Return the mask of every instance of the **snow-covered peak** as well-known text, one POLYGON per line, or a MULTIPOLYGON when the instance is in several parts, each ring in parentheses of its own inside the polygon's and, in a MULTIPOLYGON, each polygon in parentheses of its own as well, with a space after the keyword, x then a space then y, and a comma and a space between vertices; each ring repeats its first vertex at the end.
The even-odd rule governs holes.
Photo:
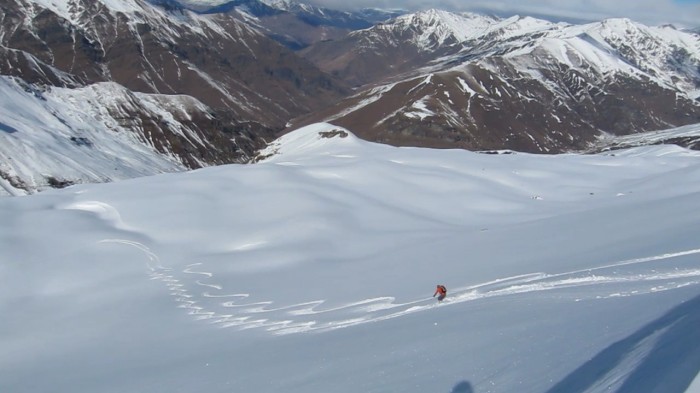
POLYGON ((342 151, 347 150, 348 147, 367 143, 360 140, 351 132, 344 128, 327 123, 317 123, 296 130, 290 133, 284 135, 274 141, 265 149, 260 152, 258 160, 265 161, 271 161, 287 160, 293 157, 298 160, 300 160, 321 155, 342 155, 342 151))
POLYGON ((212 8, 226 3, 231 0, 178 0, 179 3, 189 8, 195 8, 193 9, 202 8, 212 8))
MULTIPOLYGON (((74 25, 86 27, 90 24, 94 23, 94 19, 97 14, 126 14, 131 21, 139 21, 154 25, 177 24, 190 25, 190 18, 196 18, 195 14, 185 12, 186 17, 178 18, 171 17, 165 9, 154 6, 146 2, 138 0, 68 0, 64 1, 46 0, 26 0, 17 3, 22 10, 28 25, 33 24, 35 17, 41 10, 46 9, 74 25)), ((173 32, 165 32, 166 35, 173 32)))
MULTIPOLYGON (((68 0, 64 1, 46 0, 27 0, 24 2, 37 6, 42 9, 48 9, 61 17, 73 23, 79 24, 82 14, 86 11, 88 6, 101 6, 113 13, 134 14, 138 12, 144 13, 144 3, 137 0, 92 0, 92 4, 84 2, 84 0, 68 0)), ((30 16, 36 11, 36 7, 33 9, 26 9, 26 15, 30 16)))
MULTIPOLYGON (((68 16, 74 13, 79 12, 82 7, 82 1, 78 0, 54 1, 56 0, 27 0, 28 2, 36 4, 53 11, 63 16, 68 16)), ((142 10, 143 8, 140 1, 136 0, 94 0, 109 9, 115 12, 130 13, 142 10)), ((65 18, 70 20, 70 17, 65 18)))
POLYGON ((671 26, 650 27, 624 18, 617 18, 580 26, 572 26, 553 36, 561 39, 582 57, 589 57, 596 50, 599 61, 605 57, 613 60, 614 64, 608 61, 602 64, 603 71, 632 69, 634 73, 641 73, 661 84, 687 92, 697 89, 696 84, 700 77, 700 37, 677 29, 671 26))
POLYGON ((554 31, 559 29, 566 25, 562 23, 558 24, 549 21, 526 16, 513 16, 499 21, 490 26, 488 33, 497 35, 499 39, 503 40, 519 36, 526 36, 548 31, 554 31))
POLYGON ((458 14, 436 9, 431 9, 400 16, 389 22, 375 27, 376 29, 414 35, 413 40, 418 47, 425 49, 432 49, 445 45, 453 45, 461 43, 473 37, 482 33, 497 21, 489 17, 473 14, 458 14))
POLYGON ((413 43, 424 50, 433 50, 444 46, 461 45, 469 41, 487 38, 490 42, 503 41, 516 37, 532 35, 537 33, 558 30, 568 25, 562 23, 558 24, 548 21, 530 17, 514 16, 506 19, 502 19, 473 13, 455 13, 433 9, 400 16, 387 23, 375 27, 374 29, 397 32, 404 38, 406 34, 414 34, 413 43))
POLYGON ((655 41, 657 38, 651 27, 640 24, 626 18, 615 18, 604 20, 600 22, 584 25, 583 28, 587 34, 602 42, 613 43, 617 42, 633 44, 635 42, 653 40, 655 41))
MULTIPOLYGON (((612 72, 621 72, 635 78, 644 77, 668 88, 684 92, 693 99, 697 94, 697 82, 700 78, 700 36, 668 26, 650 27, 625 18, 617 18, 581 25, 572 25, 564 23, 556 23, 529 17, 514 16, 510 18, 497 21, 489 26, 477 37, 480 53, 494 54, 520 62, 522 71, 528 73, 534 68, 545 66, 552 59, 570 68, 587 72, 591 71, 598 75, 606 75, 612 72)), ((467 47, 462 52, 472 51, 472 47, 467 47)))
MULTIPOLYGON (((233 20, 227 21, 228 26, 224 27, 217 21, 207 15, 201 15, 195 12, 187 10, 181 10, 173 12, 143 0, 75 0, 58 1, 52 0, 23 0, 16 3, 25 19, 25 25, 35 29, 36 15, 45 9, 68 21, 71 25, 78 26, 88 35, 92 35, 91 39, 102 42, 111 39, 106 37, 101 23, 96 22, 106 17, 112 20, 119 20, 118 15, 126 15, 129 25, 144 24, 151 27, 154 35, 162 39, 177 40, 185 31, 211 39, 212 32, 227 38, 232 38, 232 29, 239 33, 244 32, 255 36, 260 34, 253 28, 244 23, 233 20)), ((201 3, 203 0, 190 0, 189 4, 201 3)), ((206 0, 213 4, 219 0, 206 0)))
POLYGON ((602 38, 608 41, 618 41, 631 40, 645 42, 650 50, 653 45, 679 45, 690 46, 700 53, 700 38, 696 35, 677 29, 671 25, 657 26, 659 27, 647 26, 622 17, 617 19, 608 19, 601 22, 589 25, 589 32, 597 33, 602 38))
POLYGON ((282 10, 289 10, 298 5, 298 3, 294 1, 290 0, 263 0, 262 2, 274 8, 276 8, 282 10))

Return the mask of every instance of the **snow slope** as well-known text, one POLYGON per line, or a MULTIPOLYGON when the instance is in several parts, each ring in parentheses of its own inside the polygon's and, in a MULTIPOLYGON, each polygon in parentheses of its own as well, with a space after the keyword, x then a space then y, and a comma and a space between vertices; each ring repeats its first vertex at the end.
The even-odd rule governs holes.
POLYGON ((77 89, 47 88, 43 90, 14 78, 0 76, 0 174, 0 196, 23 194, 49 188, 48 179, 88 182, 105 182, 169 172, 187 170, 184 160, 171 151, 163 153, 156 149, 156 142, 149 138, 135 114, 140 114, 147 120, 146 114, 158 119, 172 131, 193 145, 210 146, 208 142, 201 140, 197 133, 173 117, 188 119, 192 113, 207 113, 207 107, 196 99, 187 96, 134 93, 115 83, 100 83, 77 89))
POLYGON ((268 157, 256 165, 215 167, 96 185, 80 185, 24 197, 0 198, 0 282, 0 390, 11 392, 434 392, 685 392, 700 369, 700 240, 700 153, 671 146, 640 147, 598 155, 479 154, 465 151, 398 148, 362 142, 343 129, 318 123, 282 137, 264 153, 268 157), (437 283, 446 284, 449 298, 440 305, 431 296, 437 283))

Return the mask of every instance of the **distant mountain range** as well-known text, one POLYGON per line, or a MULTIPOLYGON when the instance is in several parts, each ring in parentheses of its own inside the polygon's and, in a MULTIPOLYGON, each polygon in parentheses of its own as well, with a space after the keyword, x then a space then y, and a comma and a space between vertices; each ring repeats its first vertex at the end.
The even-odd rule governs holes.
POLYGON ((406 13, 402 10, 363 9, 353 12, 341 11, 309 5, 288 0, 236 0, 230 1, 222 0, 151 0, 155 3, 166 1, 172 6, 205 14, 228 14, 243 20, 289 48, 296 50, 304 48, 320 41, 340 39, 352 31, 371 27, 375 24, 406 13))
POLYGON ((668 26, 652 28, 623 18, 576 25, 525 17, 503 18, 432 10, 409 14, 393 10, 335 11, 286 0, 66 0, 8 0, 0 10, 0 159, 0 178, 13 189, 31 191, 81 182, 105 181, 219 164, 248 162, 279 134, 312 122, 327 121, 346 127, 362 138, 388 144, 481 150, 506 149, 543 153, 588 150, 601 136, 620 135, 700 123, 700 35, 668 26))
MULTIPOLYGON (((186 167, 245 161, 292 118, 317 109, 341 98, 349 92, 344 83, 331 77, 241 20, 225 14, 203 15, 182 8, 173 2, 153 4, 138 0, 111 1, 77 0, 58 2, 47 0, 12 0, 3 5, 0 21, 0 74, 15 77, 24 82, 39 86, 38 90, 57 88, 81 89, 88 86, 98 90, 106 85, 109 89, 96 95, 102 97, 120 96, 102 103, 105 107, 98 122, 116 124, 139 135, 160 153, 176 157, 186 167), (185 108, 168 105, 161 106, 177 124, 159 118, 153 119, 144 106, 118 104, 131 101, 131 92, 155 95, 159 101, 177 101, 184 95, 202 103, 185 108), (210 146, 203 150, 179 130, 183 127, 195 129, 210 146), (114 89, 104 82, 113 82, 126 89, 114 89), (181 119, 183 112, 189 112, 186 117, 181 119)), ((4 173, 5 178, 15 176, 17 169, 11 165, 4 173)), ((22 138, 24 133, 16 132, 12 138, 22 138)), ((35 126, 18 124, 15 129, 35 126)), ((92 103, 77 103, 90 108, 92 103)))
POLYGON ((364 30, 353 32, 341 40, 320 43, 302 51, 303 55, 322 69, 361 88, 358 93, 330 109, 317 112, 293 126, 328 120, 355 131, 363 138, 390 144, 475 149, 509 149, 536 152, 559 152, 584 148, 603 134, 620 135, 700 122, 700 37, 671 27, 650 27, 625 19, 614 19, 582 25, 555 23, 527 17, 501 19, 471 14, 459 14, 430 10, 400 17, 364 30))

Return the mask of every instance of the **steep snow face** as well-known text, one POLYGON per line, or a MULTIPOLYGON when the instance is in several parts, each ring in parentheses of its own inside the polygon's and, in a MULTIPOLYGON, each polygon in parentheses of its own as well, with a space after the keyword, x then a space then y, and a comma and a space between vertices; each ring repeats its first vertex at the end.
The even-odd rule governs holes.
POLYGON ((681 92, 690 95, 698 89, 700 78, 700 36, 686 33, 669 26, 659 27, 649 27, 624 19, 614 19, 601 22, 587 30, 589 34, 600 42, 608 45, 625 60, 653 79, 672 88, 676 88, 681 92))
POLYGON ((302 393, 410 392, 547 393, 602 392, 611 386, 627 392, 684 392, 698 372, 700 303, 700 209, 700 153, 671 146, 654 146, 594 155, 479 154, 465 151, 397 148, 363 142, 337 126, 318 124, 284 136, 274 144, 279 153, 255 165, 217 167, 98 185, 82 185, 19 198, 0 198, 0 311, 4 318, 0 338, 0 385, 11 393, 221 392, 302 393), (448 297, 442 304, 431 297, 437 284, 447 285, 448 297))
POLYGON ((0 178, 4 179, 4 191, 0 188, 0 195, 31 193, 51 187, 61 187, 76 183, 107 182, 167 172, 183 171, 193 164, 177 154, 173 146, 166 143, 169 139, 189 146, 193 149, 215 149, 199 135, 188 121, 193 117, 208 113, 208 107, 191 97, 135 94, 114 83, 101 83, 78 89, 51 88, 43 91, 12 78, 0 77, 0 178), (155 134, 164 130, 172 136, 156 141, 155 134), (148 127, 152 119, 159 119, 159 128, 148 127))

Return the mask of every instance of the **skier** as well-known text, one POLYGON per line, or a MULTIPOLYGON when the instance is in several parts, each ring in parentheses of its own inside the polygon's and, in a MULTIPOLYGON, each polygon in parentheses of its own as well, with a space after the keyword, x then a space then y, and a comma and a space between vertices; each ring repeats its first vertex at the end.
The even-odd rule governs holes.
POLYGON ((442 301, 446 297, 447 293, 446 287, 443 285, 438 284, 435 292, 433 296, 434 297, 439 294, 438 299, 438 301, 442 301))

